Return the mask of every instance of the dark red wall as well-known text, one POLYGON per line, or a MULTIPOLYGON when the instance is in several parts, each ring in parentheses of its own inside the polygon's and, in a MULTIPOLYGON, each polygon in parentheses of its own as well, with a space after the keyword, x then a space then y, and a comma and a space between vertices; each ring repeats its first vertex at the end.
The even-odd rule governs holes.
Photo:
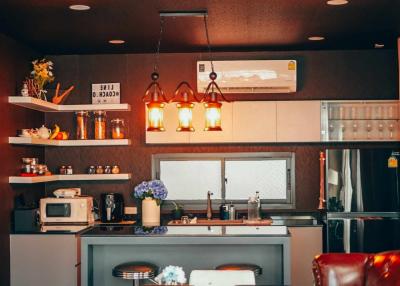
POLYGON ((24 78, 29 72, 30 67, 29 63, 33 59, 35 54, 30 50, 22 47, 12 40, 0 34, 0 142, 0 156, 1 160, 0 175, 0 285, 9 285, 9 240, 11 217, 14 206, 14 199, 17 195, 24 194, 27 204, 37 201, 38 198, 44 194, 44 187, 40 184, 37 186, 11 186, 8 182, 8 176, 17 174, 22 157, 39 157, 40 161, 44 159, 44 151, 40 148, 19 147, 8 145, 8 137, 15 135, 17 129, 35 127, 42 125, 45 118, 42 113, 31 111, 8 104, 8 96, 15 95, 15 90, 20 88, 20 84, 24 78))
MULTIPOLYGON (((119 164, 124 172, 131 172, 133 177, 131 181, 118 183, 56 183, 48 184, 47 193, 61 186, 82 186, 84 193, 98 197, 101 192, 123 192, 128 205, 134 204, 130 196, 134 185, 151 177, 151 155, 157 153, 186 152, 246 152, 289 151, 296 152, 296 207, 300 210, 315 210, 318 204, 319 178, 319 169, 318 152, 326 147, 322 144, 241 144, 149 145, 145 145, 145 110, 141 98, 150 80, 153 62, 153 54, 131 54, 127 55, 106 55, 58 56, 52 57, 55 63, 56 76, 65 88, 72 84, 77 87, 66 103, 90 103, 91 83, 112 82, 121 82, 122 102, 131 104, 133 110, 129 112, 109 113, 110 117, 125 117, 129 122, 132 145, 127 147, 46 148, 46 161, 54 171, 61 165, 72 164, 76 172, 84 172, 88 165, 105 164, 119 164)), ((397 61, 395 52, 390 50, 369 50, 367 51, 322 51, 288 52, 229 53, 217 54, 215 59, 284 59, 293 58, 299 60, 299 92, 292 94, 237 95, 234 99, 251 100, 300 100, 323 99, 397 99, 397 61)), ((180 80, 186 80, 196 87, 196 60, 207 59, 206 54, 194 53, 186 54, 162 54, 160 58, 160 83, 170 97, 180 80)), ((74 117, 70 114, 49 114, 45 115, 47 124, 59 123, 65 130, 74 131, 74 117)))

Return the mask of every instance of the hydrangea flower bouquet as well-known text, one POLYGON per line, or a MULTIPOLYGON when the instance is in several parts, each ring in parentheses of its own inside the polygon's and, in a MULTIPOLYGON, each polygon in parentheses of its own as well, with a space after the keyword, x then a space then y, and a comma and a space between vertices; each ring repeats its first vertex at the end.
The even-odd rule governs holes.
POLYGON ((185 272, 184 272, 182 267, 169 265, 170 266, 165 267, 163 271, 155 278, 156 283, 160 284, 171 285, 178 285, 186 283, 187 280, 185 276, 185 272))
POLYGON ((135 187, 133 195, 137 199, 141 199, 142 224, 145 226, 160 226, 160 206, 162 201, 166 199, 168 192, 165 186, 162 181, 158 180, 153 180, 151 181, 144 181, 135 187))
POLYGON ((158 206, 159 205, 160 205, 162 201, 166 199, 168 192, 165 186, 161 180, 153 180, 151 181, 144 181, 138 185, 134 188, 134 197, 142 200, 146 198, 151 198, 156 200, 158 206))

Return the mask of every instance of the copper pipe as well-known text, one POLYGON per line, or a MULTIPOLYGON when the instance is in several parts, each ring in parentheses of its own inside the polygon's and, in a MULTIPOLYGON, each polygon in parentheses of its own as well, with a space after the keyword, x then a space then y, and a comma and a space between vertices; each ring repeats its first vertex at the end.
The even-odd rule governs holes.
POLYGON ((321 151, 319 156, 320 166, 320 187, 319 200, 319 204, 318 209, 325 209, 325 202, 326 202, 324 198, 325 192, 325 156, 324 152, 321 151))

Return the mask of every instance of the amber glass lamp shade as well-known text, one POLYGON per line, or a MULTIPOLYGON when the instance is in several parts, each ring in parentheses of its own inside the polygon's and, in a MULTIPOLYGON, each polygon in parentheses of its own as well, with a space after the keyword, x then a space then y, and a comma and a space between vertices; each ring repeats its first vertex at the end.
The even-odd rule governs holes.
POLYGON ((178 132, 194 132, 195 130, 192 124, 193 114, 194 102, 199 102, 199 101, 189 83, 183 80, 177 87, 175 91, 174 96, 170 101, 175 102, 178 110, 178 126, 176 130, 178 132))
POLYGON ((222 131, 221 122, 221 110, 222 104, 219 99, 226 102, 230 102, 224 97, 219 87, 215 81, 218 75, 213 71, 209 75, 211 81, 208 85, 204 96, 201 102, 204 102, 205 112, 205 126, 204 131, 222 131))
POLYGON ((151 76, 152 82, 147 89, 142 99, 146 103, 147 111, 147 131, 154 132, 161 131, 165 131, 163 120, 164 120, 164 110, 165 104, 169 101, 165 98, 165 94, 157 81, 159 77, 158 72, 153 72, 151 76))
POLYGON ((161 102, 150 102, 146 104, 147 108, 148 120, 148 124, 147 131, 165 131, 165 129, 163 124, 164 118, 164 108, 165 104, 161 102))
POLYGON ((195 130, 192 124, 193 113, 194 103, 190 102, 179 102, 177 103, 178 113, 179 124, 176 131, 180 132, 185 131, 189 131, 191 132, 196 131, 195 130))
POLYGON ((205 126, 204 131, 222 131, 221 124, 221 111, 222 103, 218 102, 206 102, 205 104, 204 102, 205 110, 205 126))

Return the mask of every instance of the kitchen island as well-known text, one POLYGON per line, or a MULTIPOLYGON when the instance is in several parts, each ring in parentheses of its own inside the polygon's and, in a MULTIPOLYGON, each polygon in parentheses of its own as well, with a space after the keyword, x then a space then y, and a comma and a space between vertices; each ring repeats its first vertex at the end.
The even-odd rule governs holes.
POLYGON ((262 274, 257 279, 257 283, 268 285, 290 285, 290 235, 287 230, 286 226, 164 226, 149 228, 138 226, 103 226, 92 228, 81 235, 81 286, 128 285, 126 281, 112 277, 112 268, 121 263, 136 261, 143 261, 152 263, 162 268, 168 265, 182 266, 188 278, 193 269, 213 269, 218 265, 228 263, 247 263, 256 264, 262 267, 262 274))

